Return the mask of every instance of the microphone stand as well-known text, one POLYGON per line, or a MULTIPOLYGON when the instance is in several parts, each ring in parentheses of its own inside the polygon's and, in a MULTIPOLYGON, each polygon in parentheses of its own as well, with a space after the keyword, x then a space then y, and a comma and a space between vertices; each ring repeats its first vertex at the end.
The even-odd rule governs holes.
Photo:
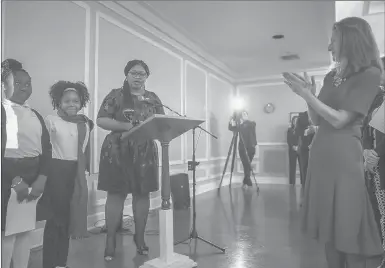
MULTIPOLYGON (((191 244, 191 241, 193 239, 202 241, 211 246, 216 248, 224 253, 225 253, 225 248, 223 248, 209 241, 198 235, 198 233, 196 227, 196 167, 201 163, 197 162, 196 163, 195 144, 195 132, 196 128, 200 129, 211 136, 216 139, 218 139, 217 137, 203 128, 199 126, 198 126, 192 129, 192 140, 193 144, 192 148, 193 152, 192 157, 192 161, 188 161, 188 170, 193 172, 193 214, 192 229, 189 235, 189 237, 181 241, 173 243, 176 245, 183 243, 188 240, 189 240, 191 244)), ((186 117, 175 111, 169 107, 163 104, 157 102, 156 106, 161 106, 176 114, 181 117, 186 117)))

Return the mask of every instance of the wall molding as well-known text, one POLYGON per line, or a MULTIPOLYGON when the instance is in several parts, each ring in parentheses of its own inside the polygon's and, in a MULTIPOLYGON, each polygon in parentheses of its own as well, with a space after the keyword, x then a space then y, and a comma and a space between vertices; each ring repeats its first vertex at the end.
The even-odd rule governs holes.
MULTIPOLYGON (((94 72, 95 76, 94 77, 94 94, 93 99, 94 103, 93 108, 93 117, 95 123, 97 119, 98 108, 100 108, 97 106, 98 102, 98 90, 99 74, 99 70, 98 66, 99 62, 99 50, 100 28, 100 12, 96 10, 95 17, 95 42, 94 61, 95 59, 94 72)), ((94 131, 93 132, 93 151, 97 153, 98 145, 98 130, 94 131)), ((98 160, 96 156, 98 154, 94 153, 93 165, 92 169, 94 173, 98 173, 99 171, 97 167, 98 167, 98 160)))
MULTIPOLYGON (((85 65, 84 78, 84 82, 88 89, 90 88, 90 70, 91 42, 91 13, 90 6, 85 3, 82 1, 72 1, 72 3, 73 3, 80 7, 84 8, 86 12, 85 25, 85 65)), ((89 106, 87 105, 83 110, 84 115, 89 116, 89 106)))
MULTIPOLYGON (((115 3, 111 1, 98 1, 98 3, 124 18, 130 21, 139 27, 158 38, 167 44, 173 47, 177 50, 203 65, 214 72, 215 72, 222 76, 233 84, 234 80, 232 77, 230 69, 218 61, 217 61, 210 55, 204 52, 199 48, 190 42, 190 45, 194 47, 194 49, 186 48, 185 45, 179 42, 167 35, 156 27, 153 25, 161 25, 162 28, 170 30, 171 26, 167 24, 157 16, 151 14, 150 10, 142 5, 141 3, 132 1, 131 2, 127 2, 123 5, 119 3, 115 3), (193 51, 199 51, 205 55, 201 56, 193 51), (220 68, 216 65, 222 66, 220 68)), ((174 34, 178 33, 178 36, 182 36, 176 30, 172 33, 174 34)))
MULTIPOLYGON (((101 11, 96 11, 99 13, 99 17, 102 18, 108 22, 129 33, 156 47, 172 56, 173 56, 182 62, 184 58, 171 50, 165 47, 151 38, 140 33, 129 26, 121 22, 117 19, 101 11)), ((106 2, 102 1, 104 3, 108 3, 110 2, 106 2)))
MULTIPOLYGON (((102 12, 97 10, 96 15, 95 40, 96 38, 95 47, 95 81, 94 112, 94 120, 96 120, 98 109, 97 102, 98 104, 98 79, 99 71, 98 73, 99 61, 99 52, 100 30, 100 19, 104 19, 104 20, 136 37, 137 37, 151 45, 167 53, 175 58, 180 61, 181 87, 180 91, 181 97, 180 109, 182 115, 184 112, 184 79, 185 81, 184 72, 184 61, 183 57, 177 54, 150 38, 138 32, 125 24, 114 18, 102 12)), ((184 134, 181 137, 181 159, 170 161, 170 165, 182 164, 185 162, 184 155, 185 148, 184 147, 184 134)), ((96 152, 98 145, 98 131, 94 131, 94 149, 96 152)), ((97 160, 95 157, 94 161, 95 168, 97 165, 97 160)), ((96 168, 92 170, 96 173, 96 168)))
MULTIPOLYGON (((236 84, 237 91, 238 91, 243 88, 252 87, 256 87, 273 86, 280 85, 284 84, 282 76, 280 74, 278 75, 268 76, 250 80, 245 80, 236 84)), ((330 69, 330 65, 326 67, 324 67, 307 70, 308 75, 311 76, 315 76, 315 79, 323 79, 323 78, 327 73, 330 69)), ((293 72, 298 73, 303 73, 303 70, 299 70, 295 71, 291 71, 293 72)))
MULTIPOLYGON (((204 74, 205 80, 205 122, 201 124, 206 123, 206 127, 207 127, 207 110, 208 112, 207 105, 208 102, 207 97, 207 89, 208 91, 207 84, 207 71, 203 68, 188 60, 184 60, 184 68, 185 82, 184 86, 185 94, 185 100, 184 98, 185 108, 184 113, 186 116, 187 112, 187 73, 188 66, 192 67, 199 71, 200 71, 204 74)), ((185 164, 187 161, 191 161, 193 160, 189 158, 191 157, 187 155, 187 150, 188 146, 187 135, 185 135, 185 141, 184 145, 186 149, 184 153, 185 164)), ((206 136, 205 138, 206 140, 206 150, 205 154, 206 156, 204 158, 196 159, 196 161, 208 161, 207 152, 208 143, 208 139, 207 138, 208 134, 204 133, 202 134, 206 136)))
MULTIPOLYGON (((185 59, 182 58, 180 65, 181 86, 181 110, 180 114, 182 115, 186 115, 186 95, 186 72, 185 59)), ((186 146, 187 136, 184 132, 181 136, 181 159, 182 163, 186 163, 186 154, 185 152, 187 147, 186 146)))

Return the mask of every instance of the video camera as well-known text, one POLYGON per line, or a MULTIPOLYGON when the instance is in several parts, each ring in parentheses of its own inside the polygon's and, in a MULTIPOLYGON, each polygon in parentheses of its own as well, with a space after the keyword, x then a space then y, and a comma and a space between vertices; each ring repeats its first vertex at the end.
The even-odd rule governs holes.
POLYGON ((244 111, 242 110, 235 110, 233 113, 232 118, 236 123, 237 125, 241 123, 242 115, 244 111))

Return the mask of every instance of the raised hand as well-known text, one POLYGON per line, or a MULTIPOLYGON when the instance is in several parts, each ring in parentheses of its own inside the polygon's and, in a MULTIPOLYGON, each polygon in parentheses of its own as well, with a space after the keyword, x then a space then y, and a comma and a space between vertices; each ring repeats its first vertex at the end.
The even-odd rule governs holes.
POLYGON ((314 77, 309 78, 309 77, 305 71, 304 76, 305 77, 302 77, 298 74, 286 72, 284 74, 283 72, 284 81, 295 93, 302 97, 303 97, 307 96, 305 95, 310 93, 314 95, 315 95, 316 90, 316 86, 314 77))

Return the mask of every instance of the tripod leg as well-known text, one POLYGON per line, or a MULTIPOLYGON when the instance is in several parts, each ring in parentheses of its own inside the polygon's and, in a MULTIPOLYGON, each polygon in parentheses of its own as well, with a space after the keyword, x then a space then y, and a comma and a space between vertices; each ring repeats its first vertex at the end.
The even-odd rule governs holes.
POLYGON ((225 253, 225 248, 221 248, 221 247, 203 238, 199 236, 197 236, 196 239, 200 240, 206 243, 207 244, 208 244, 218 249, 224 253, 225 253))
POLYGON ((231 187, 232 183, 232 178, 234 167, 236 156, 238 140, 238 134, 239 136, 238 132, 236 132, 234 142, 234 148, 232 158, 231 171, 230 176, 230 180, 229 187, 231 187))
POLYGON ((259 192, 259 187, 256 179, 255 174, 252 167, 250 158, 249 157, 247 153, 246 146, 245 146, 243 138, 241 134, 238 136, 240 136, 240 140, 244 150, 246 153, 246 158, 248 162, 250 169, 250 170, 252 174, 257 188, 257 192, 259 192))
POLYGON ((221 180, 219 185, 218 190, 221 188, 224 176, 226 172, 229 159, 234 145, 235 135, 236 134, 234 134, 229 148, 226 160, 224 169, 223 171, 221 180))

